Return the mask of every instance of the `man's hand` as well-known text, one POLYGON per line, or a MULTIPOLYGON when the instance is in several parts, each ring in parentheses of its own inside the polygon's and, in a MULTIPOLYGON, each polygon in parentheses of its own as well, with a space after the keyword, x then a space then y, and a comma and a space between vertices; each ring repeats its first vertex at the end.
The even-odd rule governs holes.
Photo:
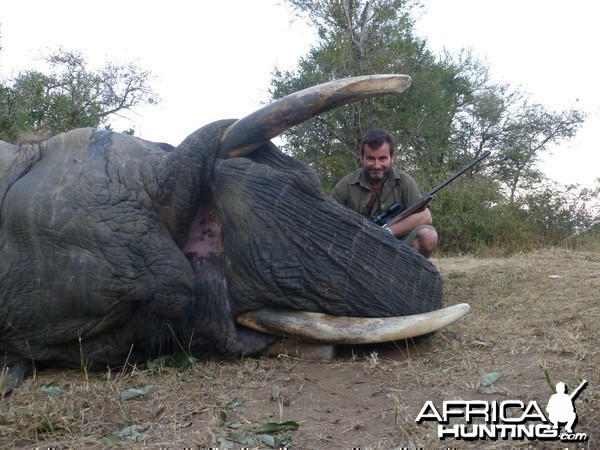
POLYGON ((391 230, 392 234, 396 237, 401 237, 405 235, 415 228, 422 225, 432 225, 432 218, 430 210, 426 207, 423 211, 413 214, 409 216, 404 219, 393 224, 386 228, 391 230))

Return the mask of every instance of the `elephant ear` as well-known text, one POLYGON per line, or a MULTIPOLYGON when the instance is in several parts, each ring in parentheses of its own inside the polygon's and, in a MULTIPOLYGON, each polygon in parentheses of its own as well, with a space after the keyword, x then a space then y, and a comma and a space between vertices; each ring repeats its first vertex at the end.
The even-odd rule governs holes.
POLYGON ((30 170, 33 166, 41 157, 40 145, 15 145, 0 141, 0 206, 10 186, 30 170))
MULTIPOLYGON (((305 164, 284 153, 275 145, 269 141, 247 155, 245 159, 249 160, 255 163, 266 165, 277 171, 284 172, 293 172, 295 175, 288 180, 298 189, 309 191, 317 197, 322 195, 320 180, 314 170, 305 164)), ((235 163, 236 158, 227 160, 221 160, 221 164, 230 164, 235 163)))
POLYGON ((244 157, 256 163, 268 165, 275 169, 282 170, 312 171, 309 167, 296 159, 282 152, 276 145, 269 141, 261 145, 256 149, 244 157))

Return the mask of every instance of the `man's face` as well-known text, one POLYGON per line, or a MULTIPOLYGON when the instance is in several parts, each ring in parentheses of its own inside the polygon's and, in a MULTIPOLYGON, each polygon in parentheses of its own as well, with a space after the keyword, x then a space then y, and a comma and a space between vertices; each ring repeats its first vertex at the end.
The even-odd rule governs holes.
POLYGON ((385 179, 389 172, 393 162, 393 158, 390 153, 390 147, 389 143, 385 142, 379 148, 375 149, 372 148, 367 145, 364 146, 363 153, 361 157, 361 164, 367 176, 370 181, 380 181, 385 179))

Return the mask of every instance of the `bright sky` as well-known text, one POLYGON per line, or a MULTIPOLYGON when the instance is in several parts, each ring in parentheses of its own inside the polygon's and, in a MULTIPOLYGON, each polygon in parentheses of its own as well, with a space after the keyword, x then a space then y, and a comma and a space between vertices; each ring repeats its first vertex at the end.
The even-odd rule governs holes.
MULTIPOLYGON (((177 144, 197 128, 218 119, 242 117, 260 107, 268 98, 267 91, 273 67, 292 68, 313 42, 312 31, 299 21, 292 22, 289 10, 277 0, 222 0, 218 2, 106 0, 99 3, 84 3, 73 0, 22 0, 4 5, 0 11, 0 76, 11 76, 24 69, 40 67, 39 56, 61 46, 68 50, 80 50, 92 65, 102 66, 106 61, 133 62, 152 71, 159 79, 153 86, 162 99, 161 105, 140 109, 133 118, 136 134, 146 139, 177 144)), ((555 0, 424 0, 426 8, 418 27, 434 49, 470 47, 478 55, 487 59, 496 80, 508 82, 533 95, 534 100, 552 109, 566 109, 574 106, 589 113, 590 117, 576 139, 555 149, 543 168, 550 177, 561 182, 578 182, 589 185, 600 175, 600 153, 597 149, 600 126, 600 91, 597 87, 595 47, 600 40, 596 2, 587 0, 559 1, 555 0)))
POLYGON ((580 0, 563 1, 559 0, 425 0, 428 9, 419 23, 420 34, 429 39, 431 48, 438 49, 445 47, 453 52, 461 48, 471 47, 475 54, 486 57, 495 80, 508 83, 531 95, 534 101, 556 111, 574 108, 588 112, 588 119, 574 139, 553 149, 542 167, 549 177, 562 183, 579 183, 590 187, 600 175, 600 92, 598 77, 597 45, 600 41, 600 27, 598 23, 600 8, 596 1, 580 0))

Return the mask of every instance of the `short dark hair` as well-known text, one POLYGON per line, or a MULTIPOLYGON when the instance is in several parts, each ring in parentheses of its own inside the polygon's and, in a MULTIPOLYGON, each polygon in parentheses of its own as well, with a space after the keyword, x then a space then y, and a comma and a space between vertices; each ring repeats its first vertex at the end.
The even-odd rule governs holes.
POLYGON ((367 132, 363 139, 361 146, 361 155, 364 156, 364 150, 365 144, 374 149, 378 149, 386 142, 390 145, 390 156, 394 155, 395 147, 395 139, 390 133, 385 130, 381 129, 374 129, 367 132))

